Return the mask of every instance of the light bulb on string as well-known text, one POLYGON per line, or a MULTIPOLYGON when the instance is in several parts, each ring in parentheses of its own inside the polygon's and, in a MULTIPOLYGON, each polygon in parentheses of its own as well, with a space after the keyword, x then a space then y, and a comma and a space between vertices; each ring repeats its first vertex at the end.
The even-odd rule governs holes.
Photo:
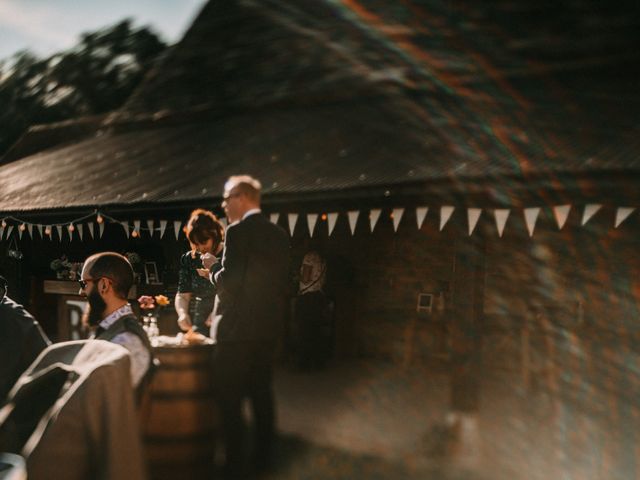
POLYGON ((140 235, 139 234, 137 230, 133 230, 132 234, 131 235, 132 237, 136 238, 140 235))
POLYGON ((45 235, 50 236, 51 236, 52 230, 51 232, 51 228, 47 226, 45 229, 45 235))
POLYGON ((73 224, 69 224, 68 229, 69 232, 73 232, 75 230, 75 226, 73 224))
POLYGON ((7 223, 3 218, 1 225, 4 229, 5 228, 7 227, 7 223))
POLYGON ((19 229, 22 233, 23 232, 26 230, 26 226, 23 222, 19 227, 19 229))
POLYGON ((101 214, 98 214, 96 218, 96 222, 99 224, 101 224, 105 221, 104 220, 101 214))

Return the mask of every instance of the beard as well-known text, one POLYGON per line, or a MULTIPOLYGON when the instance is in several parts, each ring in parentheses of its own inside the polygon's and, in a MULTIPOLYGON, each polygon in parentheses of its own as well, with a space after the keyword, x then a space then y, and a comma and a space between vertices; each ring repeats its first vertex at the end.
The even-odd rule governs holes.
POLYGON ((106 303, 97 291, 96 289, 92 289, 92 290, 87 296, 87 298, 89 305, 87 313, 87 320, 90 326, 94 327, 98 325, 102 321, 105 309, 106 309, 106 303))

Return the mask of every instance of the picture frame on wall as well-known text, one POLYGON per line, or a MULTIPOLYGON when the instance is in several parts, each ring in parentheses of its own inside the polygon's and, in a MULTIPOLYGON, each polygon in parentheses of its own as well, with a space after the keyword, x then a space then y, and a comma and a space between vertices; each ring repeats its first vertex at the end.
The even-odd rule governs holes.
POLYGON ((145 280, 147 284, 161 284, 156 263, 154 262, 145 262, 144 264, 145 276, 145 280))

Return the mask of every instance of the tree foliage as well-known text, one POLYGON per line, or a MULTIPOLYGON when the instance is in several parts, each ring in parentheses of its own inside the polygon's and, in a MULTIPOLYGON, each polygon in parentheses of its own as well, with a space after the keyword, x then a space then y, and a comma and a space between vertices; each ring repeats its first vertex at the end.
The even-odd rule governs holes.
POLYGON ((156 58, 166 49, 165 45, 149 27, 134 28, 131 21, 127 19, 109 27, 81 35, 79 43, 69 50, 55 54, 43 60, 25 50, 0 63, 0 148, 0 157, 32 125, 61 121, 85 115, 105 113, 121 106, 139 83, 156 58))

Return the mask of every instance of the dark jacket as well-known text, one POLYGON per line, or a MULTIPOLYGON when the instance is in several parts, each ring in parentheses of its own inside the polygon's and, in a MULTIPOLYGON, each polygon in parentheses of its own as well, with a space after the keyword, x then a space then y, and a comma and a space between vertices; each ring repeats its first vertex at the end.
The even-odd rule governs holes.
POLYGON ((37 321, 20 305, 5 296, 0 302, 0 405, 4 401, 9 391, 19 377, 35 359, 41 351, 51 343, 40 327, 37 321))
POLYGON ((218 343, 248 341, 273 341, 281 335, 288 282, 289 258, 289 240, 284 230, 272 223, 263 214, 254 214, 242 221, 229 226, 227 230, 221 270, 212 277, 217 285, 217 293, 214 311, 214 325, 217 325, 217 339, 218 343))

